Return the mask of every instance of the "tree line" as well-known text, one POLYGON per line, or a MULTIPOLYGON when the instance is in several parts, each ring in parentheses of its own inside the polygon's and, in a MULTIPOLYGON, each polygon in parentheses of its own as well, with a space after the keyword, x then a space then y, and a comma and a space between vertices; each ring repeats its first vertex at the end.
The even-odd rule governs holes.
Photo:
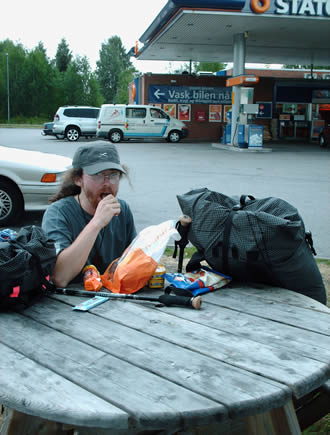
POLYGON ((126 51, 119 36, 113 36, 103 43, 99 52, 99 59, 96 64, 96 68, 93 72, 86 56, 73 56, 64 37, 58 45, 54 60, 49 58, 41 41, 33 50, 28 50, 20 43, 15 43, 8 39, 0 42, 0 122, 6 122, 8 118, 8 80, 9 82, 10 119, 22 120, 34 118, 43 119, 52 119, 58 107, 65 105, 84 105, 100 107, 104 103, 128 103, 128 85, 139 72, 135 69, 130 60, 130 55, 126 51))

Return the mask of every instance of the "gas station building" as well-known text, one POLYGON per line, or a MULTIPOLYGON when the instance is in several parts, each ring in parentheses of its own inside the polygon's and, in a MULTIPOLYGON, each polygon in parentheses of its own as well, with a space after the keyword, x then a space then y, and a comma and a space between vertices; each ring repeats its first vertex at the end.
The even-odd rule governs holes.
POLYGON ((189 127, 191 139, 219 141, 236 146, 262 146, 263 141, 280 138, 316 140, 325 120, 330 120, 330 71, 314 69, 313 65, 330 66, 330 0, 216 0, 210 1, 170 0, 161 11, 141 37, 142 47, 136 46, 134 50, 137 59, 152 60, 182 61, 191 65, 192 61, 233 63, 233 68, 215 73, 192 74, 190 70, 180 74, 156 74, 148 73, 135 79, 130 88, 130 102, 160 106, 171 115, 185 122, 189 127), (272 70, 267 68, 252 70, 245 67, 245 62, 265 64, 275 63, 312 66, 307 70, 272 70))

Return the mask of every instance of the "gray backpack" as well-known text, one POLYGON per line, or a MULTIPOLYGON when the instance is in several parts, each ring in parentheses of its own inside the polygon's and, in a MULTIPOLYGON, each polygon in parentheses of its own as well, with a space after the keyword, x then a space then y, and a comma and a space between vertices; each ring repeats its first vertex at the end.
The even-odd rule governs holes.
POLYGON ((326 293, 320 272, 313 256, 316 255, 310 233, 306 233, 304 223, 296 208, 282 199, 271 197, 260 199, 244 195, 239 198, 231 197, 202 188, 177 196, 183 214, 191 217, 192 221, 188 233, 188 239, 198 250, 187 265, 187 271, 198 269, 203 258, 215 270, 230 276, 234 279, 243 282, 261 282, 289 289, 306 295, 326 305, 326 293))

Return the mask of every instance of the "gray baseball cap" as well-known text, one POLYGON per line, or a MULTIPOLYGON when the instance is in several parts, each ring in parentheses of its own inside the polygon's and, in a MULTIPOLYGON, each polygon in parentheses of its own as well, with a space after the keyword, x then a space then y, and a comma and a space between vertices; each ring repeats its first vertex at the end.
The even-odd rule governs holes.
POLYGON ((125 174, 127 174, 121 165, 118 152, 116 148, 113 144, 100 141, 99 142, 95 142, 89 146, 80 146, 76 151, 73 157, 72 164, 73 168, 82 168, 87 174, 92 175, 105 170, 111 169, 115 169, 120 171, 125 174))

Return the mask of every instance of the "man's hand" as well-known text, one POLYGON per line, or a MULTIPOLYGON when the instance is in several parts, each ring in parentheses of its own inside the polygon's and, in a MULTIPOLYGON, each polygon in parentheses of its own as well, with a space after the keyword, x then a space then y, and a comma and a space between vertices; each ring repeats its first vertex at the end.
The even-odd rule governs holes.
POLYGON ((94 216, 92 220, 96 222, 101 228, 105 227, 111 220, 114 216, 118 216, 120 213, 120 204, 116 197, 111 194, 109 194, 100 201, 96 209, 94 216))

